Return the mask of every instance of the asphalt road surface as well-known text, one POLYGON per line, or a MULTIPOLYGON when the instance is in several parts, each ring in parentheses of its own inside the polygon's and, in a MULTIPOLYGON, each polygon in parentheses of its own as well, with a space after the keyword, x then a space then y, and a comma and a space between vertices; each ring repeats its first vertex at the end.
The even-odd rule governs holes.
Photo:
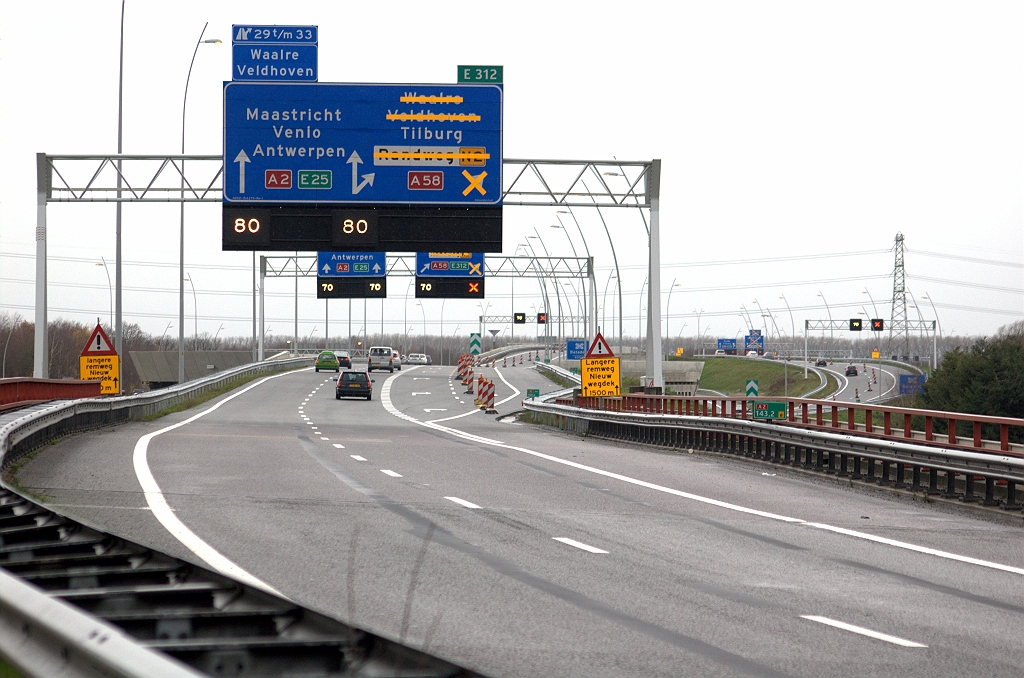
MULTIPOLYGON (((992 521, 743 460, 594 441, 477 412, 448 366, 408 367, 392 374, 374 372, 374 400, 335 400, 333 374, 305 370, 263 380, 188 412, 77 436, 47 448, 21 471, 20 482, 69 515, 196 562, 205 560, 275 589, 298 602, 493 676, 1021 676, 1024 665, 1024 535, 1019 524, 992 521)), ((526 388, 555 388, 526 366, 482 371, 495 382, 499 412, 517 410, 526 388)))

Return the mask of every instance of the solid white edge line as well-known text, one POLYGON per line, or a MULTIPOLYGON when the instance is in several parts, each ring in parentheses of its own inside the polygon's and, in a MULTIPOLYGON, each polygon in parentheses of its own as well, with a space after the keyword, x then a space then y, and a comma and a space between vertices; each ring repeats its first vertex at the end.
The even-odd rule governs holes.
POLYGON ((1015 574, 1024 575, 1024 569, 960 555, 939 550, 819 523, 811 523, 805 520, 750 508, 670 488, 541 453, 536 451, 439 425, 434 421, 421 421, 403 413, 396 409, 390 399, 391 381, 401 375, 396 375, 386 380, 381 390, 381 402, 386 411, 401 419, 464 439, 486 445, 513 450, 560 464, 638 486, 725 509, 793 524, 805 525, 920 553, 1015 574))
POLYGON ((466 508, 473 509, 480 509, 481 507, 477 505, 457 497, 447 496, 446 495, 445 499, 453 502, 462 506, 466 508))
POLYGON ((210 567, 225 575, 284 598, 283 594, 231 561, 189 529, 184 523, 175 516, 153 475, 148 464, 148 446, 151 440, 160 435, 186 425, 218 409, 224 404, 273 379, 292 374, 292 371, 266 377, 239 391, 222 399, 209 408, 182 421, 142 436, 136 443, 133 454, 133 463, 135 472, 152 513, 168 532, 210 567))
POLYGON ((801 618, 817 622, 826 625, 901 646, 912 648, 926 648, 929 646, 868 629, 825 617, 810 615, 800 615, 801 618))
POLYGON ((553 537, 553 540, 563 543, 588 552, 598 554, 608 554, 609 552, 572 539, 564 537, 553 537))

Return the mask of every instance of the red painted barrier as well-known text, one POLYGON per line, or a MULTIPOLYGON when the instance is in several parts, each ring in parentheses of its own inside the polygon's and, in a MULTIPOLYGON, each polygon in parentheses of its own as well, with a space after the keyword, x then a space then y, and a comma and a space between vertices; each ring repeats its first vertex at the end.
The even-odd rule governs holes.
POLYGON ((23 378, 0 379, 0 405, 26 401, 43 401, 57 399, 72 399, 96 397, 100 397, 100 381, 93 381, 23 378))
MULTIPOLYGON (((773 397, 769 400, 788 403, 788 419, 776 421, 777 425, 792 425, 810 429, 840 430, 847 433, 885 439, 907 441, 983 453, 995 453, 1024 458, 1024 453, 1018 445, 1014 450, 1009 443, 1010 428, 1024 432, 1024 419, 995 417, 991 416, 823 400, 773 397), (982 440, 983 426, 998 427, 999 440, 982 440), (941 435, 935 433, 937 421, 945 425, 946 433, 941 435), (965 428, 970 428, 970 436, 958 435, 965 428), (863 413, 863 422, 858 421, 858 413, 863 413), (899 420, 899 425, 894 425, 894 419, 899 420)), ((578 397, 577 406, 582 408, 661 414, 729 418, 747 418, 751 399, 668 396, 630 394, 616 397, 578 397)))

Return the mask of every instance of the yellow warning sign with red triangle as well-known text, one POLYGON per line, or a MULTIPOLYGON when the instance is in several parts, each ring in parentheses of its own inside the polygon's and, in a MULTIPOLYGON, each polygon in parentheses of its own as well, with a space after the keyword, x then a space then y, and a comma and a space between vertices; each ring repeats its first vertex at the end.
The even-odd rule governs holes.
POLYGON ((97 380, 101 382, 101 395, 114 395, 119 394, 121 389, 119 357, 110 339, 98 323, 80 355, 80 379, 87 380, 97 380))
POLYGON ((601 333, 597 333, 595 338, 590 346, 586 355, 586 358, 605 358, 614 357, 614 354, 611 349, 610 346, 601 333))

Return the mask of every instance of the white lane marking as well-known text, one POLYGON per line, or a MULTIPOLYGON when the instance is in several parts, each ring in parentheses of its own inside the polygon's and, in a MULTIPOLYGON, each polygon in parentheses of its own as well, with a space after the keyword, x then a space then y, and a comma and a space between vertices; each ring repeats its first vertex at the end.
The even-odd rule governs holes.
POLYGON ((413 380, 428 380, 431 378, 427 377, 413 377, 413 380))
POLYGON ((738 505, 670 488, 531 450, 440 425, 434 421, 422 421, 407 415, 395 408, 390 398, 391 382, 400 375, 396 375, 386 380, 381 390, 381 400, 385 410, 394 416, 422 426, 452 435, 456 437, 486 445, 517 451, 556 463, 649 489, 729 510, 779 521, 826 530, 852 537, 929 555, 1024 576, 1024 568, 973 558, 901 541, 879 537, 871 534, 804 520, 738 505))
MULTIPOLYGON (((321 437, 321 440, 324 441, 329 441, 330 439, 326 437, 321 437)), ((320 435, 322 435, 321 433, 320 435)))
POLYGON ((350 457, 357 461, 365 462, 367 459, 359 455, 350 455, 350 457))
POLYGON ((521 392, 517 389, 510 383, 506 379, 498 368, 495 368, 494 371, 499 377, 507 386, 513 390, 513 394, 510 396, 496 403, 495 402, 495 406, 501 405, 518 396, 521 392))
POLYGON ((869 637, 905 647, 916 648, 926 648, 929 646, 894 636, 874 631, 825 617, 810 615, 801 615, 802 618, 869 637))
POLYGON ((333 446, 336 448, 341 449, 345 449, 344 445, 337 443, 333 443, 333 446))
POLYGON ((403 476, 391 470, 383 469, 381 469, 381 472, 391 477, 399 478, 403 477, 403 476))
POLYGON ((318 427, 313 425, 310 423, 312 430, 316 431, 318 427))
POLYGON ((431 392, 412 392, 411 394, 412 396, 423 395, 431 395, 431 392))
POLYGON ((424 408, 424 412, 428 412, 427 413, 431 412, 440 411, 442 412, 447 411, 447 408, 424 408))
POLYGON ((561 537, 555 537, 554 540, 577 548, 591 553, 600 554, 606 554, 610 552, 586 544, 569 538, 561 537))
POLYGON ((480 509, 481 507, 477 505, 457 497, 452 497, 443 497, 446 499, 462 506, 466 508, 473 509, 480 509))
POLYGON ((292 373, 286 372, 267 377, 221 400, 211 407, 185 420, 142 436, 136 443, 133 454, 133 466, 147 502, 153 514, 169 533, 211 567, 225 575, 277 595, 283 595, 271 586, 248 572, 224 556, 192 531, 175 516, 153 475, 148 464, 148 445, 154 437, 186 425, 216 410, 229 401, 269 381, 292 373))

